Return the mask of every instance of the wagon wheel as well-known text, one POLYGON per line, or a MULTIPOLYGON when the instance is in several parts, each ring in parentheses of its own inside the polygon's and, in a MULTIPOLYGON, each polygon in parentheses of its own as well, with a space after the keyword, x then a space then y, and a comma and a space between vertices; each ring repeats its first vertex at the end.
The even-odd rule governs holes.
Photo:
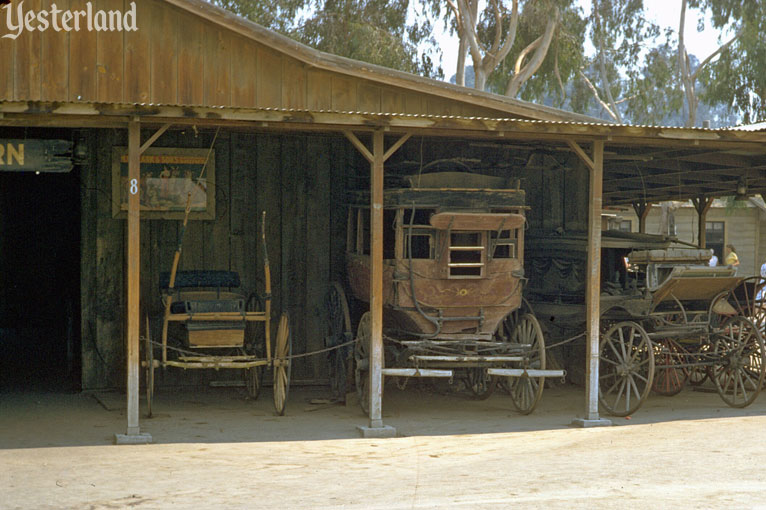
MULTIPOLYGON (((350 312, 346 295, 340 283, 332 281, 326 299, 329 331, 325 341, 326 347, 330 348, 347 342, 352 339, 350 312)), ((347 363, 349 348, 344 346, 333 350, 328 353, 329 363, 329 374, 333 398, 340 400, 345 400, 347 385, 347 363)))
POLYGON ((636 411, 647 397, 652 386, 654 374, 654 351, 647 333, 639 324, 630 321, 615 323, 602 337, 599 349, 599 401, 609 414, 616 416, 627 416, 636 411))
POLYGON ((152 408, 154 389, 154 365, 153 346, 149 318, 147 313, 146 317, 145 346, 146 389, 147 405, 147 417, 152 418, 152 408))
POLYGON ((652 390, 657 393, 664 396, 672 396, 677 394, 682 390, 685 383, 689 376, 689 369, 677 366, 686 363, 687 356, 687 352, 682 345, 672 339, 665 338, 657 341, 654 343, 655 373, 652 386, 652 390))
POLYGON ((716 327, 724 322, 726 318, 737 315, 750 319, 758 329, 762 336, 766 333, 766 279, 756 276, 743 279, 734 289, 716 296, 710 307, 711 326, 716 327))
POLYGON ((255 366, 244 370, 244 378, 248 396, 253 400, 257 400, 260 394, 263 378, 263 370, 262 366, 255 366))
MULTIPOLYGON (((687 382, 694 387, 701 386, 709 377, 711 371, 709 366, 693 366, 688 368, 688 377, 687 382)), ((707 354, 710 350, 711 347, 709 343, 705 343, 700 345, 698 350, 693 354, 699 358, 706 358, 707 354)))
MULTIPOLYGON (((525 313, 518 318, 513 327, 509 339, 511 346, 518 345, 513 351, 520 351, 523 359, 515 368, 530 369, 546 369, 546 356, 544 339, 541 326, 535 316, 530 313, 525 313), (529 347, 519 347, 524 344, 529 347)), ((545 378, 523 375, 519 377, 507 377, 508 390, 515 408, 522 414, 530 414, 536 407, 542 395, 545 378)))
POLYGON ((714 339, 712 354, 721 363, 714 366, 712 372, 712 378, 721 397, 729 406, 740 408, 750 405, 756 398, 763 384, 766 373, 766 354, 762 337, 756 326, 750 320, 740 316, 735 316, 725 322, 720 329, 713 333, 714 339))
POLYGON ((471 391, 474 398, 478 400, 485 400, 491 396, 497 386, 497 378, 488 374, 486 368, 478 367, 475 367, 466 369, 466 385, 471 391))
POLYGON ((292 345, 288 314, 282 313, 279 323, 276 339, 275 355, 273 361, 273 377, 274 381, 273 390, 274 403, 276 414, 280 416, 284 415, 286 402, 288 395, 291 372, 292 361, 290 357, 292 354, 292 345))
POLYGON ((371 312, 365 312, 362 316, 360 320, 354 345, 355 377, 356 388, 359 402, 362 409, 365 414, 369 414, 369 379, 370 357, 371 335, 371 312))

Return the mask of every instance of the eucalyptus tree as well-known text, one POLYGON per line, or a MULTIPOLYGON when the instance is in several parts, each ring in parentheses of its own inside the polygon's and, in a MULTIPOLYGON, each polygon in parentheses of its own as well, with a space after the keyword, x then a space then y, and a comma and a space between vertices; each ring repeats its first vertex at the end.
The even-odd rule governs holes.
POLYGON ((278 0, 267 2, 260 0, 208 0, 239 15, 322 51, 391 68, 436 78, 442 77, 441 54, 433 37, 433 30, 426 16, 417 16, 413 23, 408 23, 409 0, 278 0))
POLYGON ((766 40, 763 35, 766 31, 766 2, 750 0, 682 0, 678 34, 678 69, 687 110, 686 126, 695 126, 698 122, 697 115, 700 98, 710 104, 725 103, 738 112, 746 123, 766 119, 766 40), (702 29, 705 17, 709 17, 712 25, 719 33, 717 49, 707 56, 695 68, 691 64, 685 42, 684 31, 687 21, 687 8, 697 8, 702 15, 697 22, 698 31, 702 29))

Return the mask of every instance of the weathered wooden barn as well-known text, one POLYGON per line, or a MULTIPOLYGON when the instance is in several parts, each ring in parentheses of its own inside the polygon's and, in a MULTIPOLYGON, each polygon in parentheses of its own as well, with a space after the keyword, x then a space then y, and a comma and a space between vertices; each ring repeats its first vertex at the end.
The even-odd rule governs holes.
MULTIPOLYGON (((14 345, 3 372, 28 381, 37 370, 68 365, 81 389, 129 386, 128 433, 137 433, 138 336, 140 322, 160 312, 159 272, 169 270, 181 229, 178 217, 145 214, 121 203, 130 179, 140 176, 137 155, 142 151, 190 149, 213 153, 214 183, 203 214, 192 215, 184 240, 181 268, 238 270, 248 293, 258 291, 262 257, 258 232, 260 212, 265 210, 276 312, 287 309, 292 316, 295 352, 307 352, 324 346, 324 296, 330 280, 344 278, 341 260, 346 243, 344 193, 351 187, 370 187, 374 198, 382 183, 384 166, 400 173, 438 160, 467 162, 473 169, 520 179, 527 193, 530 231, 542 234, 565 231, 587 233, 589 253, 598 253, 602 196, 605 204, 633 204, 640 215, 649 203, 678 197, 700 199, 732 193, 745 177, 751 193, 766 187, 766 152, 759 132, 603 125, 587 117, 397 72, 315 51, 199 0, 138 0, 137 31, 26 31, 16 39, 0 38, 0 61, 10 63, 0 74, 0 143, 60 140, 71 142, 72 171, 52 174, 45 165, 19 165, 18 157, 0 168, 0 275, 0 326, 4 340, 14 345), (128 174, 120 174, 120 161, 127 163, 128 174)), ((292 379, 305 383, 324 383, 327 372, 324 356, 296 361, 292 379)), ((598 256, 588 256, 590 313, 598 314, 598 256)), ((209 374, 182 375, 162 381, 167 384, 208 382, 209 374)), ((591 379, 585 417, 599 416, 591 379)), ((126 11, 129 1, 103 0, 98 8, 126 11)), ((381 424, 380 403, 371 409, 371 424, 381 424)), ((598 328, 591 324, 590 367, 598 328)), ((371 233, 379 232, 382 218, 372 218, 371 233)), ((24 3, 27 9, 42 9, 42 0, 24 3)), ((69 0, 68 9, 80 9, 82 0, 69 0)), ((372 320, 380 341, 380 318, 372 320)))

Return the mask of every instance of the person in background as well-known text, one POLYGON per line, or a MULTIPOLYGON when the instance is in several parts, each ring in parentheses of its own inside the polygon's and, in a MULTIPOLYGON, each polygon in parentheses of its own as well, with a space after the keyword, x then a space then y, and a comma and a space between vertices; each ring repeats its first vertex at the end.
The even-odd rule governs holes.
POLYGON ((737 266, 739 266, 739 260, 735 248, 731 243, 725 246, 727 252, 724 263, 726 265, 734 268, 736 273, 737 266))
POLYGON ((712 267, 716 267, 718 264, 718 256, 713 253, 709 261, 709 266, 712 267))
POLYGON ((763 300, 766 299, 766 262, 760 267, 760 276, 761 278, 758 283, 758 291, 756 295, 756 300, 761 302, 760 305, 763 306, 763 300))

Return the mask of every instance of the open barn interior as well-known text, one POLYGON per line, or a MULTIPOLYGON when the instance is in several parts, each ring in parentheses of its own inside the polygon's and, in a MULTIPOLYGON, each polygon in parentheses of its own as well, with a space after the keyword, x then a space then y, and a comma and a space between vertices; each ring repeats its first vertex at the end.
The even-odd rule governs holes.
MULTIPOLYGON (((0 358, 0 390, 64 389, 75 390, 80 389, 80 173, 78 168, 62 173, 39 171, 15 172, 3 171, 0 166, 0 305, 0 343, 4 352, 0 358)), ((9 138, 21 139, 41 135, 37 132, 8 130, 9 138)), ((45 136, 72 137, 69 131, 46 132, 45 136)))

